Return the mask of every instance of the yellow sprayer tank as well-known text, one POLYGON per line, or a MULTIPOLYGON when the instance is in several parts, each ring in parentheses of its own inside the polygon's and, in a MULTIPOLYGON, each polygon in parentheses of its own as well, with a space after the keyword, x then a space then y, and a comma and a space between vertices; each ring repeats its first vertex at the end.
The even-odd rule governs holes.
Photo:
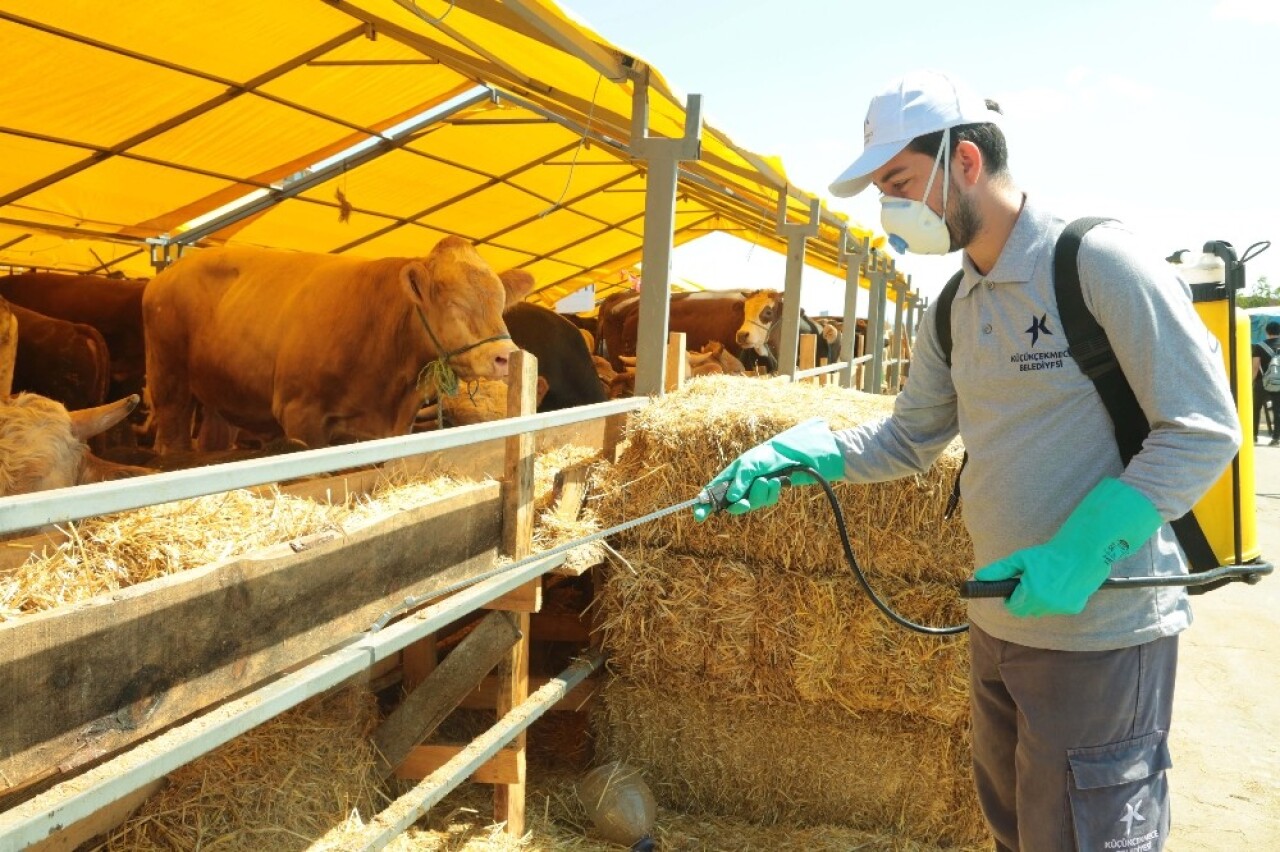
POLYGON ((1253 419, 1251 341, 1249 316, 1237 308, 1231 316, 1234 303, 1225 284, 1225 265, 1222 258, 1206 253, 1189 257, 1174 267, 1178 274, 1192 289, 1194 305, 1200 317, 1219 342, 1223 365, 1230 378, 1243 434, 1243 441, 1236 464, 1230 465, 1194 508, 1194 513, 1220 564, 1229 565, 1256 559, 1261 555, 1257 539, 1253 419), (1237 522, 1240 535, 1240 554, 1236 549, 1237 522), (1234 326, 1234 359, 1231 333, 1234 326))

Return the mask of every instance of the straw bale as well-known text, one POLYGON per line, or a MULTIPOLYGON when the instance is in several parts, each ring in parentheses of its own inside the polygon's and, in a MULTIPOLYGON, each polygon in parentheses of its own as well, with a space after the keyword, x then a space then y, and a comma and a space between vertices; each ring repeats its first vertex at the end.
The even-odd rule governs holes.
MULTIPOLYGON (((877 420, 891 412, 891 399, 839 388, 724 376, 704 377, 631 415, 625 446, 616 465, 602 471, 596 510, 606 527, 694 497, 710 479, 743 452, 810 416, 822 416, 836 429, 877 420)), ((945 505, 961 463, 962 449, 954 442, 927 473, 869 486, 842 482, 834 484, 860 563, 873 573, 890 574, 911 581, 949 582, 964 577, 972 566, 972 545, 958 516, 944 522, 945 505)), ((631 529, 617 538, 627 547, 672 548, 688 553, 754 562, 764 559, 788 568, 815 573, 838 574, 848 570, 827 499, 820 488, 809 486, 785 492, 777 506, 741 516, 717 515, 700 524, 686 511, 631 529)))
POLYGON ((732 705, 693 691, 638 685, 617 677, 607 684, 597 720, 597 760, 619 760, 641 769, 660 803, 686 811, 747 819, 760 824, 838 825, 883 832, 946 848, 980 843, 986 837, 968 770, 970 749, 965 727, 941 725, 892 713, 864 713, 856 717, 832 705, 732 705))
MULTIPOLYGON (((586 504, 577 517, 563 517, 554 510, 554 479, 560 471, 575 465, 590 463, 594 472, 605 466, 598 448, 573 445, 566 445, 537 455, 535 462, 535 492, 536 518, 532 543, 534 552, 545 551, 586 536, 602 528, 597 512, 586 504)), ((580 570, 600 562, 604 552, 600 544, 595 542, 571 549, 566 555, 565 568, 580 570)))
POLYGON ((150 799, 98 848, 107 852, 210 849, 247 852, 301 850, 356 813, 370 814, 386 804, 378 789, 376 755, 369 736, 377 720, 376 698, 365 689, 356 687, 313 699, 244 734, 171 774, 166 788, 150 799))
MULTIPOLYGON (((951 725, 967 717, 967 644, 958 639, 914 634, 889 621, 875 608, 852 575, 816 576, 772 565, 686 555, 669 551, 625 551, 629 568, 610 569, 597 598, 604 644, 611 654, 610 669, 635 682, 676 691, 690 690, 722 702, 805 704, 831 701, 851 712, 888 711, 913 714, 951 725)), ((953 586, 927 582, 909 583, 900 578, 878 577, 874 584, 880 596, 905 617, 931 625, 963 623, 966 614, 953 586)))

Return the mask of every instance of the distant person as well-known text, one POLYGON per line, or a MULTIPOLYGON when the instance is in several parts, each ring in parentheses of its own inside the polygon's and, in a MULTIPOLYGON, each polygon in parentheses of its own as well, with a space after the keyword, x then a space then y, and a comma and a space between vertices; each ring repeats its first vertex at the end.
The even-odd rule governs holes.
POLYGON ((1179 635, 1192 621, 1183 587, 1148 588, 1093 594, 1110 575, 1184 576, 1188 563, 1168 522, 1187 513, 1237 453, 1241 428, 1217 344, 1193 308, 1189 291, 1156 252, 1145 250, 1114 221, 1092 228, 1083 239, 1078 262, 1083 300, 1109 335, 1116 359, 1152 425, 1149 437, 1127 466, 1121 462, 1111 420, 1094 385, 1067 351, 1052 276, 1055 246, 1066 224, 1015 185, 1007 167, 1007 147, 996 108, 942 73, 916 71, 873 98, 864 123, 864 151, 830 188, 836 196, 852 196, 873 185, 881 192, 881 222, 895 248, 925 255, 963 251, 961 280, 951 309, 952 357, 948 364, 939 341, 936 303, 930 306, 919 328, 910 377, 887 420, 834 432, 821 420, 809 420, 744 453, 714 480, 727 483, 728 512, 741 513, 776 502, 781 484, 770 475, 801 461, 825 476, 869 484, 926 472, 958 432, 970 457, 962 475, 963 517, 974 544, 979 580, 1020 579, 1011 598, 969 601, 973 762, 978 798, 999 851, 1164 850, 1169 829, 1168 748, 1179 635))
POLYGON ((1264 406, 1269 405, 1271 439, 1268 446, 1280 446, 1280 424, 1276 424, 1280 416, 1280 392, 1268 392, 1263 388, 1262 377, 1275 357, 1280 353, 1280 322, 1272 321, 1265 325, 1266 340, 1260 344, 1252 344, 1253 401, 1253 424, 1255 441, 1258 440, 1261 416, 1264 406))

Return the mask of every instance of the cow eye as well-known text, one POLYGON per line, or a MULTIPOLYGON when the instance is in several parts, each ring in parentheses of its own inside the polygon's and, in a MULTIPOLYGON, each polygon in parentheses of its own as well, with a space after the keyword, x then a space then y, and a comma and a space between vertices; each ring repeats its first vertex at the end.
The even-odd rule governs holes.
POLYGON ((761 311, 761 318, 766 321, 772 320, 773 310, 770 306, 761 311))

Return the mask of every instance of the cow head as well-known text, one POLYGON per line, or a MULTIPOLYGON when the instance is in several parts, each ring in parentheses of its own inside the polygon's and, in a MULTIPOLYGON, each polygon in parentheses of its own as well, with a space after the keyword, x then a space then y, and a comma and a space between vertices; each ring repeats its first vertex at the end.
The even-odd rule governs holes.
POLYGON ((830 363, 839 360, 842 347, 842 331, 840 325, 833 321, 823 321, 818 321, 822 339, 827 344, 830 363))
POLYGON ((415 310, 419 310, 432 359, 441 358, 463 380, 495 379, 507 376, 509 356, 516 348, 510 339, 502 314, 507 306, 520 300, 532 286, 532 277, 523 272, 509 273, 506 280, 500 278, 465 239, 449 236, 441 240, 424 261, 410 260, 400 269, 400 280, 415 310))
MULTIPOLYGON (((453 396, 445 396, 420 408, 415 418, 413 432, 436 430, 442 420, 452 426, 462 426, 502 419, 508 416, 508 401, 509 387, 507 382, 499 380, 485 380, 453 396)), ((538 376, 536 386, 536 405, 540 406, 549 389, 549 384, 544 377, 538 376)))
POLYGON ((109 462, 92 455, 86 444, 87 440, 110 428, 128 416, 140 399, 135 395, 108 405, 72 412, 59 403, 41 396, 23 393, 0 403, 0 495, 13 495, 150 473, 147 469, 109 462))
POLYGON ((747 294, 744 306, 744 320, 736 334, 736 342, 743 349, 754 349, 760 356, 769 356, 768 345, 770 336, 780 320, 782 311, 782 293, 775 290, 759 290, 747 294))

